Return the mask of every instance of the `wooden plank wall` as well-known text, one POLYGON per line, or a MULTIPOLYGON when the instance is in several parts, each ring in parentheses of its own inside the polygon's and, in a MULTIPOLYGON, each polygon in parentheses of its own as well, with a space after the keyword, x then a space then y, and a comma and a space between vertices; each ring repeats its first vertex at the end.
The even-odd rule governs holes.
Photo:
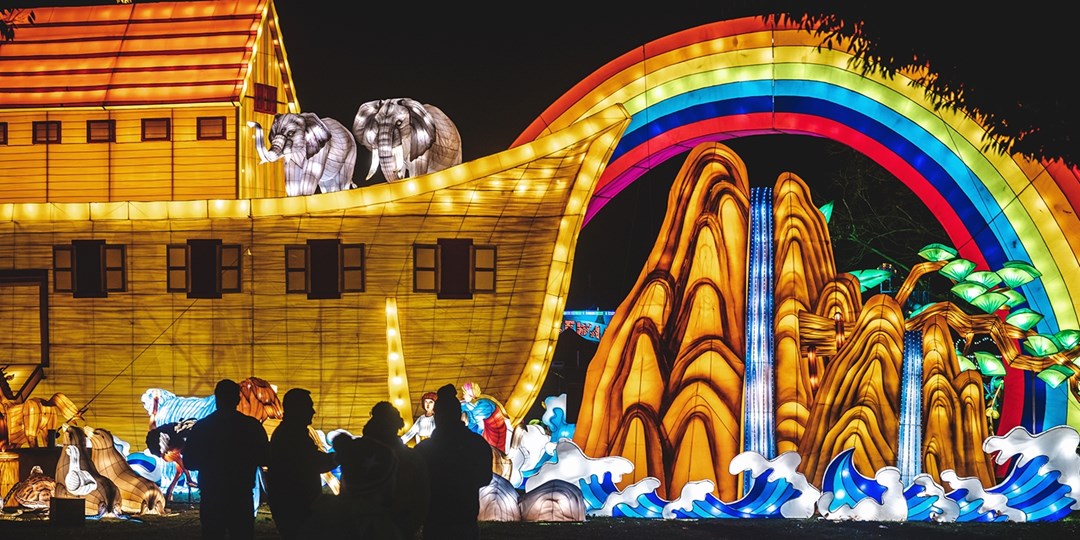
POLYGON ((397 297, 410 394, 415 405, 421 393, 448 383, 477 382, 485 392, 504 400, 521 377, 537 335, 538 315, 545 298, 554 245, 571 184, 563 177, 579 168, 573 160, 553 159, 533 169, 512 171, 441 191, 340 211, 242 219, 34 220, 8 222, 0 248, 0 261, 11 261, 14 268, 51 268, 52 245, 91 238, 128 246, 128 291, 95 300, 54 293, 50 296, 51 366, 36 395, 64 392, 79 406, 89 405, 86 422, 108 428, 138 449, 146 433, 148 416, 138 398, 148 387, 161 387, 183 396, 208 396, 219 378, 258 376, 277 386, 279 394, 296 385, 312 390, 318 411, 317 429, 345 428, 358 434, 376 401, 388 399, 385 298, 397 297), (439 238, 470 238, 475 243, 498 247, 496 294, 476 294, 472 300, 440 300, 432 293, 412 293, 412 244, 437 242, 439 238), (367 291, 332 300, 308 300, 304 294, 285 294, 284 246, 319 238, 338 238, 345 243, 366 243, 367 291), (214 238, 243 245, 243 292, 209 300, 166 292, 165 245, 197 238, 214 238))
POLYGON ((236 109, 230 106, 212 107, 50 111, 8 113, 0 114, 0 121, 8 122, 8 145, 0 145, 0 202, 72 202, 133 200, 140 201, 166 200, 233 199, 237 198, 236 109), (141 142, 141 122, 143 118, 167 118, 171 119, 172 141, 141 142), (197 117, 223 116, 226 120, 226 138, 221 140, 197 140, 197 117), (116 121, 116 143, 87 143, 87 120, 109 120, 116 121), (61 121, 61 144, 33 144, 33 121, 61 121))

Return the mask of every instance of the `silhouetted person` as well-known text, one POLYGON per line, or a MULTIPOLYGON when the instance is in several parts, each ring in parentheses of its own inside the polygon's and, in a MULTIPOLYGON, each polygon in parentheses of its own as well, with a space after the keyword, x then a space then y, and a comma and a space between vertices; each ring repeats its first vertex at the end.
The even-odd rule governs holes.
POLYGON ((315 411, 309 390, 293 387, 282 398, 283 419, 274 431, 270 442, 271 452, 268 473, 269 505, 278 531, 284 539, 299 539, 312 537, 313 530, 305 530, 312 510, 312 505, 322 492, 322 473, 332 470, 336 465, 333 454, 324 452, 313 437, 310 427, 315 411))
POLYGON ((435 429, 430 438, 420 442, 415 448, 426 460, 431 496, 428 512, 423 528, 423 540, 451 539, 455 540, 478 539, 479 490, 492 481, 492 449, 483 437, 469 430, 463 422, 460 402, 456 396, 456 389, 451 383, 439 388, 435 408, 435 429))
POLYGON ((333 538, 355 538, 385 540, 398 540, 403 538, 391 516, 391 504, 398 463, 396 456, 389 447, 369 437, 354 438, 345 432, 333 437, 332 443, 337 460, 341 467, 341 490, 338 496, 322 495, 313 508, 313 519, 318 537, 333 538))
POLYGON ((398 459, 398 469, 392 492, 390 505, 392 517, 403 538, 413 539, 422 526, 427 513, 430 496, 426 464, 423 458, 416 449, 406 446, 397 435, 404 426, 404 422, 398 410, 388 401, 380 401, 371 409, 371 417, 363 428, 363 438, 375 440, 384 444, 392 449, 398 459))
POLYGON ((215 387, 216 410, 196 423, 188 436, 183 453, 184 462, 188 469, 197 470, 200 489, 200 515, 202 538, 215 539, 228 537, 233 540, 253 538, 255 517, 253 493, 257 471, 269 461, 269 444, 265 430, 259 421, 237 411, 240 400, 240 387, 234 380, 222 379, 215 387))

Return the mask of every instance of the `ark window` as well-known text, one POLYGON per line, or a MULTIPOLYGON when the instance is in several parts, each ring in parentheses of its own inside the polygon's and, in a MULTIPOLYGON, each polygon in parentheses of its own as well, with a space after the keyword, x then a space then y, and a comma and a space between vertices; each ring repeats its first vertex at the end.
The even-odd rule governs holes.
POLYGON ((167 264, 167 292, 187 292, 188 288, 187 276, 188 260, 188 249, 186 244, 171 244, 167 246, 166 266, 167 264))
POLYGON ((307 293, 308 289, 307 279, 308 275, 308 264, 307 259, 308 249, 306 245, 285 245, 286 293, 307 293))
POLYGON ((241 293, 241 246, 237 244, 225 244, 220 246, 220 254, 221 266, 220 275, 221 289, 222 293, 241 293))
POLYGON ((141 137, 142 141, 167 141, 171 140, 171 123, 169 118, 147 118, 142 120, 141 137))
POLYGON ((440 299, 471 299, 474 293, 484 293, 495 292, 496 264, 496 247, 488 245, 474 245, 471 239, 439 239, 437 244, 414 244, 414 292, 435 292, 440 299))
POLYGON ((468 299, 472 297, 472 278, 471 271, 472 239, 438 239, 440 276, 439 287, 437 296, 441 299, 468 299))
POLYGON ((438 276, 439 269, 438 264, 439 246, 430 244, 416 244, 414 247, 414 292, 437 292, 438 276))
POLYGON ((39 122, 33 122, 32 126, 33 130, 33 144, 57 144, 61 142, 61 121, 41 121, 39 122))
POLYGON ((337 239, 313 239, 302 245, 289 245, 285 247, 286 293, 306 293, 309 299, 337 299, 345 292, 364 292, 365 282, 365 265, 364 244, 343 244, 337 239))
POLYGON ((8 145, 8 124, 5 122, 0 122, 0 145, 8 145))
POLYGON ((115 120, 88 120, 86 124, 87 143, 108 143, 115 142, 115 120))
POLYGON ((341 282, 341 288, 342 292, 365 292, 366 272, 365 249, 364 244, 343 244, 341 247, 341 271, 342 277, 341 282))
POLYGON ((53 247, 53 262, 54 292, 74 292, 74 246, 70 245, 58 245, 53 247))
POLYGON ((259 83, 255 83, 254 86, 255 93, 254 98, 254 111, 259 113, 274 114, 277 112, 277 87, 259 83))
POLYGON ((167 291, 172 292, 187 292, 188 298, 221 298, 223 293, 239 293, 242 289, 242 246, 238 244, 224 244, 218 239, 193 239, 184 244, 170 244, 167 248, 167 291))
POLYGON ((200 140, 205 140, 226 139, 226 120, 224 116, 219 117, 201 117, 197 118, 197 138, 200 140))
POLYGON ((53 247, 54 292, 71 292, 75 298, 94 298, 107 297, 108 292, 126 292, 126 247, 122 245, 106 244, 104 240, 75 240, 69 245, 57 245, 53 247))
POLYGON ((473 292, 481 292, 490 293, 495 292, 496 264, 496 250, 495 246, 482 246, 478 245, 473 247, 473 292))

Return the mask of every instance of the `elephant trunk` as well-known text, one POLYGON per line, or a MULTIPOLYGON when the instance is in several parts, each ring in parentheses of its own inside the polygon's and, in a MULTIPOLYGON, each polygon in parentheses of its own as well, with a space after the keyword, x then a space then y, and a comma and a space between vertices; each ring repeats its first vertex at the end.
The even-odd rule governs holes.
POLYGON ((269 151, 265 146, 263 129, 259 123, 254 121, 249 121, 248 124, 254 131, 254 136, 257 154, 260 156, 260 163, 267 163, 276 161, 281 159, 285 156, 283 155, 280 143, 276 137, 269 151))
POLYGON ((400 144, 390 129, 384 129, 379 132, 377 140, 378 157, 380 166, 384 176, 388 182, 393 182, 407 177, 408 175, 405 169, 403 156, 400 144))

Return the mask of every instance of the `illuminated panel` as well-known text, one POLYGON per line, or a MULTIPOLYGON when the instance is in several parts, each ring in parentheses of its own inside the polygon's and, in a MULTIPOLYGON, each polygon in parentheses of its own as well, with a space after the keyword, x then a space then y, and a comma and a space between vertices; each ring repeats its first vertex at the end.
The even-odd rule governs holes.
POLYGON ((400 330, 397 298, 386 298, 387 365, 389 397, 390 401, 399 412, 402 418, 412 418, 412 408, 409 398, 409 390, 400 330))
POLYGON ((588 131, 596 132, 595 141, 584 154, 579 172, 574 179, 566 199, 565 215, 560 221, 555 247, 551 254, 547 281, 548 285, 534 342, 525 369, 506 404, 507 412, 513 425, 523 420, 541 388, 561 330, 562 316, 566 301, 565 293, 569 288, 578 233, 582 227, 587 204, 619 138, 629 119, 620 105, 585 120, 574 129, 565 130, 562 136, 546 137, 553 142, 560 141, 565 142, 588 131))
MULTIPOLYGON (((744 451, 751 451, 771 459, 776 455, 775 438, 773 356, 774 347, 773 330, 773 296, 774 292, 773 271, 774 267, 772 189, 756 187, 751 189, 750 204, 750 238, 747 295, 747 355, 745 363, 745 416, 744 451)), ((744 482, 744 492, 752 485, 748 473, 744 473, 747 477, 744 482)))
POLYGON ((616 159, 608 167, 591 202, 587 220, 615 194, 649 168, 699 142, 768 133, 808 134, 828 137, 851 146, 852 135, 864 147, 876 147, 874 154, 855 146, 899 177, 931 206, 966 259, 988 261, 991 268, 1009 259, 1026 260, 1046 271, 1042 280, 1027 286, 1025 292, 1034 309, 1045 312, 1048 331, 1076 326, 1080 291, 1069 291, 1069 286, 1080 287, 1076 271, 1079 222, 1075 210, 1080 204, 1080 193, 1067 187, 1076 183, 1076 171, 1059 169, 1054 182, 1035 183, 1046 166, 1017 157, 1001 156, 980 150, 985 132, 970 119, 947 111, 934 111, 922 91, 902 76, 892 80, 863 75, 847 65, 850 57, 841 43, 835 50, 817 49, 818 40, 808 33, 766 25, 763 20, 750 18, 704 25, 647 44, 603 66, 556 101, 514 143, 519 144, 548 129, 555 129, 598 105, 613 100, 624 103, 634 119, 616 159), (694 107, 714 115, 712 123, 692 112, 694 107), (864 98, 852 103, 853 93, 864 98))
POLYGON ((921 473, 922 449, 922 360, 922 331, 905 331, 901 385, 901 406, 899 424, 897 467, 900 469, 902 485, 906 486, 911 485, 913 479, 921 473))

